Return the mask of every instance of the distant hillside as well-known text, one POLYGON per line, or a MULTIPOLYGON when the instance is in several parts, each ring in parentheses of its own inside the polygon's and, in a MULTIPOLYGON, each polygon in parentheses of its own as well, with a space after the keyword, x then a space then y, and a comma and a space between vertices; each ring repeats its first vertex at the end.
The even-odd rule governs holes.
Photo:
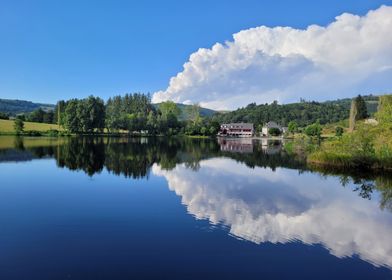
MULTIPOLYGON (((200 115, 203 117, 210 117, 217 113, 219 113, 218 112, 211 109, 201 107, 200 110, 200 115)), ((192 105, 188 105, 182 104, 176 103, 177 107, 180 108, 181 112, 180 119, 183 120, 187 120, 188 118, 186 111, 186 108, 192 105)), ((157 103, 152 105, 156 106, 154 107, 157 108, 159 107, 159 103, 157 103)))
MULTIPOLYGON (((282 105, 277 103, 256 105, 254 102, 243 108, 240 108, 234 111, 222 114, 218 114, 213 117, 215 120, 221 123, 238 122, 250 122, 256 125, 262 124, 272 120, 286 126, 291 121, 296 121, 299 126, 306 126, 319 120, 321 124, 334 123, 348 118, 351 104, 352 98, 346 98, 337 100, 324 102, 308 101, 303 101, 298 103, 284 104, 282 105)), ((369 95, 363 97, 367 105, 368 112, 371 116, 377 111, 378 101, 378 96, 369 95)))
POLYGON ((0 112, 8 113, 8 114, 12 115, 16 115, 22 113, 29 113, 39 108, 41 108, 46 111, 54 109, 55 105, 49 104, 34 103, 30 101, 19 100, 1 99, 0 100, 0 112))

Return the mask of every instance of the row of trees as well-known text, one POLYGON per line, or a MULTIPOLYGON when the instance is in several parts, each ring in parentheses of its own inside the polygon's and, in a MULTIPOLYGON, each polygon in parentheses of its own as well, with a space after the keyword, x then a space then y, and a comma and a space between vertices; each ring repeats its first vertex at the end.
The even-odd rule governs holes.
POLYGON ((181 119, 183 114, 179 107, 174 102, 170 101, 164 102, 157 105, 152 104, 149 95, 138 93, 112 97, 106 103, 100 98, 91 96, 84 99, 73 99, 66 101, 59 101, 56 106, 54 120, 72 133, 86 133, 103 132, 105 128, 111 133, 116 133, 120 132, 157 134, 172 135, 178 134, 199 135, 215 135, 219 129, 219 123, 211 118, 202 118, 200 114, 200 107, 196 104, 185 108, 186 112, 187 120, 181 119))
MULTIPOLYGON (((46 111, 41 108, 39 108, 30 113, 18 114, 17 117, 23 121, 35 122, 42 123, 47 123, 51 124, 56 122, 54 112, 53 110, 46 111)), ((6 120, 10 119, 11 115, 7 113, 0 112, 0 119, 4 119, 6 120)))

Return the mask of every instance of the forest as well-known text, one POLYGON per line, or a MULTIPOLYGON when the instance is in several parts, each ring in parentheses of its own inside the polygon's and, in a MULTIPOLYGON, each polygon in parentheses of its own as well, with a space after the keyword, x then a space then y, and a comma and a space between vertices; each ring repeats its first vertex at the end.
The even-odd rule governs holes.
MULTIPOLYGON (((287 126, 291 120, 297 123, 299 127, 304 127, 317 122, 317 121, 321 124, 334 123, 343 120, 348 119, 352 98, 346 98, 337 100, 324 102, 306 101, 302 99, 299 103, 279 104, 275 101, 270 104, 264 104, 256 105, 254 102, 244 107, 228 113, 214 115, 214 119, 220 123, 241 122, 248 122, 253 123, 256 127, 269 121, 275 121, 283 126, 287 126)), ((362 97, 366 103, 368 113, 372 115, 377 111, 378 101, 378 96, 369 95, 362 97)))

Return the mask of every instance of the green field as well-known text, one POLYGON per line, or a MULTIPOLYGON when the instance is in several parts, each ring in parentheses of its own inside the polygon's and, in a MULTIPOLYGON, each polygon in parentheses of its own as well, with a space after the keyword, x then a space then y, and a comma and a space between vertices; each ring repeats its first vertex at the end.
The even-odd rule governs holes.
MULTIPOLYGON (((59 129, 58 125, 54 124, 36 123, 30 122, 24 122, 24 131, 29 131, 33 130, 41 132, 45 132, 52 129, 61 130, 63 129, 59 129)), ((14 126, 14 121, 12 120, 0 120, 0 133, 15 133, 14 126)))

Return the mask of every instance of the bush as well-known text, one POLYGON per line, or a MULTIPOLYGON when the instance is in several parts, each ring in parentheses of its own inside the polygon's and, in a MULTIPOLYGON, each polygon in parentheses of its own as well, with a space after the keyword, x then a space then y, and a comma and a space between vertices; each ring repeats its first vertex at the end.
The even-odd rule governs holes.
POLYGON ((59 136, 59 131, 54 129, 51 129, 47 131, 46 132, 45 134, 49 136, 59 136))
POLYGON ((305 128, 305 131, 304 131, 307 136, 315 136, 320 137, 322 130, 321 126, 318 122, 314 124, 312 124, 310 125, 305 128))
POLYGON ((270 128, 268 131, 269 134, 273 136, 277 136, 281 135, 281 130, 278 128, 270 128))
POLYGON ((338 126, 338 128, 337 126, 335 130, 336 136, 341 137, 343 135, 344 129, 342 127, 338 126))

